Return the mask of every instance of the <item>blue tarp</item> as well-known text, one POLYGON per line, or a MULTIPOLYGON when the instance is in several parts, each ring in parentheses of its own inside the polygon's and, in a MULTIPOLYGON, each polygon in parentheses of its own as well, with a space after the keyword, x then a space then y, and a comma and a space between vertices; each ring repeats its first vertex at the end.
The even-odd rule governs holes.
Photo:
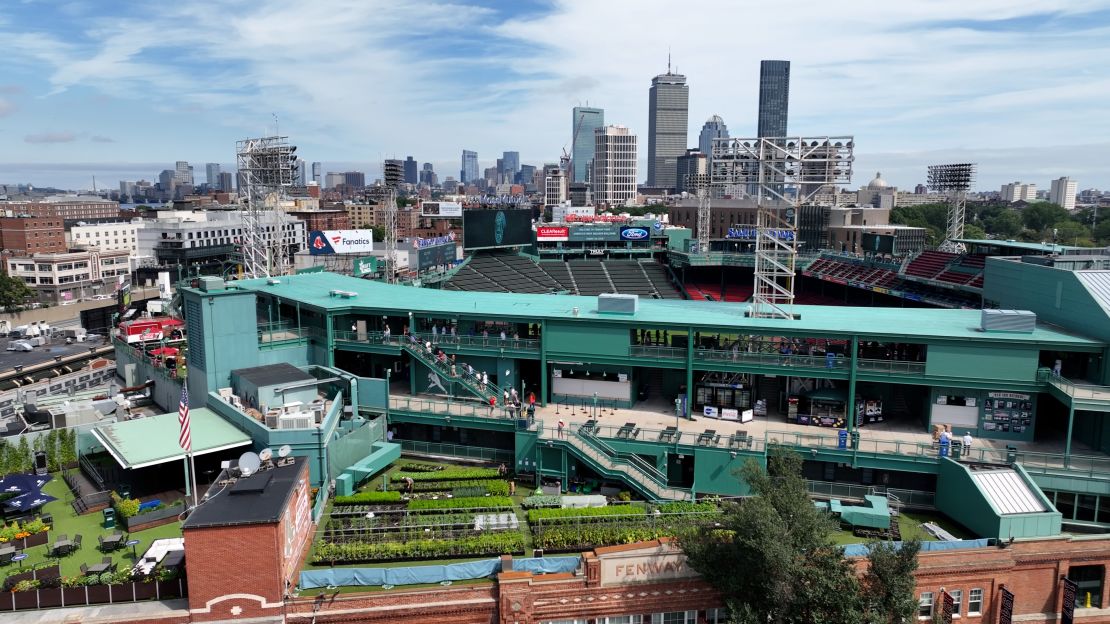
MULTIPOLYGON (((500 570, 500 558, 479 561, 440 565, 381 568, 337 568, 301 572, 300 589, 309 589, 332 586, 365 586, 429 584, 445 581, 468 580, 490 577, 500 570)), ((565 557, 529 558, 513 559, 514 570, 542 573, 572 572, 579 567, 579 556, 565 557)))
MULTIPOLYGON (((923 541, 921 544, 921 552, 952 550, 978 548, 983 548, 990 545, 991 539, 982 539, 951 541, 923 541)), ((852 557, 865 557, 868 553, 868 548, 867 544, 851 544, 844 547, 845 556, 852 557)), ((895 542, 900 548, 901 542, 895 542)))

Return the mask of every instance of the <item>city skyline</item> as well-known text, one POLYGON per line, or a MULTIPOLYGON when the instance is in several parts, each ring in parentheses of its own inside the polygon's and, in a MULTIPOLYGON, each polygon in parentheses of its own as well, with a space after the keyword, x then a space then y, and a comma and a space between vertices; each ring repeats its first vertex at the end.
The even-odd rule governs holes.
MULTIPOLYGON (((672 25, 673 64, 690 86, 688 143, 712 114, 721 114, 736 137, 755 136, 760 55, 720 60, 730 50, 703 43, 697 15, 710 13, 723 20, 743 17, 750 50, 774 41, 774 11, 754 11, 723 2, 698 2, 677 16, 666 4, 587 3, 486 4, 368 8, 304 12, 296 2, 236 11, 235 33, 208 23, 225 13, 188 0, 169 8, 109 9, 74 2, 61 8, 31 2, 0 8, 0 30, 9 51, 0 97, 0 182, 79 188, 116 186, 119 180, 151 179, 178 160, 231 164, 235 140, 274 131, 274 118, 307 160, 327 162, 332 170, 357 168, 377 179, 382 159, 411 155, 443 172, 456 172, 461 148, 489 155, 519 150, 522 164, 557 163, 563 146, 571 144, 566 112, 584 103, 605 109, 606 122, 625 125, 641 136, 648 136, 646 87, 667 59, 665 45, 638 36, 639 28, 606 29, 607 20, 630 14, 645 25, 661 19, 672 25), (372 81, 334 90, 333 76, 373 66, 372 81), (288 37, 291 59, 274 57, 272 42, 288 37), (415 45, 427 39, 459 41, 459 45, 415 45), (404 37, 380 32, 403 22, 404 37), (389 98, 370 91, 385 81, 389 98)), ((984 4, 936 3, 925 16, 911 6, 860 4, 847 9, 815 3, 802 10, 791 30, 802 43, 779 57, 791 61, 790 133, 854 134, 860 170, 882 170, 891 183, 906 189, 923 180, 928 163, 970 160, 981 164, 977 189, 988 190, 1019 178, 1041 182, 1068 175, 1084 188, 1110 186, 1105 159, 1110 122, 1099 112, 1110 83, 1096 72, 1110 59, 1110 47, 1099 38, 1110 20, 1110 3, 1031 2, 1020 6, 989 0, 984 4), (831 40, 839 25, 852 34, 831 40)), ((646 172, 646 153, 641 153, 639 171, 646 172)))

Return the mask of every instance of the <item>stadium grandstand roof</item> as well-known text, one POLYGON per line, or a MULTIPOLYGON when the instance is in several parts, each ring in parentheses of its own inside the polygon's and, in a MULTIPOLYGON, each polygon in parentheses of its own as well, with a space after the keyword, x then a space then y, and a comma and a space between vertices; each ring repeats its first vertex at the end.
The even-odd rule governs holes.
MULTIPOLYGON (((232 282, 237 288, 268 293, 285 301, 335 312, 362 308, 400 310, 427 315, 530 319, 536 321, 548 319, 579 319, 583 321, 637 323, 718 331, 723 327, 741 327, 754 331, 839 334, 856 334, 862 336, 897 336, 905 338, 928 338, 1050 344, 1094 347, 1100 343, 1046 324, 1038 324, 1034 332, 1027 334, 985 333, 980 330, 980 310, 879 308, 832 306, 792 306, 797 320, 747 318, 748 304, 704 301, 640 299, 636 314, 606 314, 597 312, 597 297, 586 296, 448 291, 387 284, 325 272, 281 277, 275 285, 261 279, 232 282)), ((209 296, 220 293, 205 292, 201 296, 209 296)))
POLYGON ((1009 240, 981 239, 956 239, 956 241, 969 245, 984 245, 1043 253, 1055 253, 1080 250, 1089 250, 1092 248, 1043 243, 1038 243, 1009 240))

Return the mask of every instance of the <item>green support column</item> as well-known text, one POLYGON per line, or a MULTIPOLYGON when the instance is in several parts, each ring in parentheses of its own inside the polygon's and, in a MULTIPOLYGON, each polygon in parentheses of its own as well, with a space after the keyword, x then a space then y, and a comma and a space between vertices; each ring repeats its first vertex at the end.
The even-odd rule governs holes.
POLYGON ((858 336, 853 335, 850 344, 850 365, 848 385, 848 402, 846 406, 846 419, 848 431, 851 432, 856 429, 855 416, 856 418, 855 399, 858 350, 858 336))
POLYGON ((325 328, 327 338, 326 342, 327 354, 327 365, 330 367, 334 367, 335 363, 334 352, 335 347, 334 343, 333 326, 333 318, 331 314, 326 315, 325 328))
POLYGON ((548 371, 546 351, 546 336, 547 336, 545 319, 540 321, 540 389, 540 406, 547 406, 548 386, 548 371))
POLYGON ((1069 402, 1068 415, 1068 421, 1067 434, 1065 446, 1065 454, 1064 465, 1066 469, 1070 464, 1070 459, 1075 410, 1073 403, 1069 402))
POLYGON ((692 420, 692 411, 694 394, 693 381, 694 341, 694 333, 693 328, 687 327, 687 346, 686 369, 686 391, 687 395, 686 408, 686 417, 692 420))

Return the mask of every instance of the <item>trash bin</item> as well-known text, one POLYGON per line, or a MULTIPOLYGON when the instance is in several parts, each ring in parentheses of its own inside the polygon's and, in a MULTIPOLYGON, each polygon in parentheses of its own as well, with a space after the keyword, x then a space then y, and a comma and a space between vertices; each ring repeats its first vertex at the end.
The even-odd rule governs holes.
POLYGON ((1012 445, 1007 445, 1006 449, 1007 451, 1007 458, 1006 460, 1008 464, 1013 464, 1017 462, 1017 447, 1012 445))
POLYGON ((858 450, 859 448, 860 438, 860 434, 857 430, 850 433, 851 441, 851 448, 858 450))
POLYGON ((838 441, 837 443, 838 449, 846 449, 849 436, 847 431, 842 429, 838 431, 838 441))
POLYGON ((961 456, 962 448, 962 444, 958 443, 951 443, 951 453, 950 455, 953 460, 959 460, 961 456))
POLYGON ((108 529, 116 528, 115 510, 110 507, 103 509, 103 528, 108 529))

